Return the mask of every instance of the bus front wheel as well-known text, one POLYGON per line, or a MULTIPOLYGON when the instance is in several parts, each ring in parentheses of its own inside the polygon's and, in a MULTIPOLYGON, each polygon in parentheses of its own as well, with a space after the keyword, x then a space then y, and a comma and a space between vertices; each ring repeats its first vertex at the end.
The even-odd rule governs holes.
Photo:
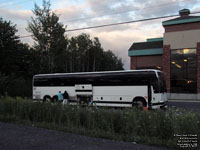
POLYGON ((144 109, 142 108, 146 107, 145 102, 142 98, 138 98, 134 100, 132 104, 132 106, 137 108, 140 109, 144 109))
POLYGON ((141 109, 145 108, 144 107, 144 105, 142 101, 137 101, 136 104, 136 108, 141 109))

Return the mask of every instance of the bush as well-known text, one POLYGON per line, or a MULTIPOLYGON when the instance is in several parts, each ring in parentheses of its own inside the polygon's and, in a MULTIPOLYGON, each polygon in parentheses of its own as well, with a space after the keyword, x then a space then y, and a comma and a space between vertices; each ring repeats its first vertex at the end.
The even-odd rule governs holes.
POLYGON ((32 79, 24 79, 23 77, 19 77, 12 75, 7 76, 3 75, 0 72, 0 96, 6 96, 8 95, 14 97, 18 96, 25 97, 31 97, 32 93, 32 79), (13 90, 14 89, 16 90, 13 90))
POLYGON ((70 106, 68 105, 64 106, 60 104, 56 104, 33 102, 30 100, 24 100, 18 97, 19 98, 13 99, 8 97, 0 100, 0 121, 13 122, 23 122, 31 124, 35 124, 41 127, 43 127, 77 133, 87 135, 106 138, 118 140, 131 141, 153 145, 159 145, 177 148, 177 139, 173 134, 195 134, 200 135, 200 117, 198 114, 190 112, 185 112, 182 110, 172 108, 167 111, 158 110, 145 112, 140 110, 132 109, 116 109, 100 108, 96 109, 93 107, 88 107, 70 106))

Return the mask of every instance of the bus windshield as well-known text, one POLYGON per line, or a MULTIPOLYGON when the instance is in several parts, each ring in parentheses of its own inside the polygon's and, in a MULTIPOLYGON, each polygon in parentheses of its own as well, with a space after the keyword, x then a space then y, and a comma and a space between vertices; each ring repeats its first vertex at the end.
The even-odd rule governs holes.
POLYGON ((166 88, 166 84, 164 76, 161 72, 158 72, 159 80, 159 93, 162 93, 167 92, 166 88))
POLYGON ((164 75, 160 72, 158 72, 158 79, 157 77, 153 78, 151 78, 151 83, 153 87, 154 91, 154 93, 162 93, 166 92, 166 85, 164 75))

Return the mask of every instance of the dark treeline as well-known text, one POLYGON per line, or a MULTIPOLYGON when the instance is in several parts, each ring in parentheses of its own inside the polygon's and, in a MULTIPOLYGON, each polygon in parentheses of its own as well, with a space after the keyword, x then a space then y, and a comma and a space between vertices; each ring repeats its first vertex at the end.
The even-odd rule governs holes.
POLYGON ((18 96, 27 97, 31 96, 32 83, 32 79, 33 75, 38 74, 44 73, 81 72, 102 71, 111 70, 123 70, 123 65, 121 59, 116 56, 111 50, 104 51, 98 38, 91 39, 89 35, 84 33, 79 35, 75 37, 68 38, 66 34, 66 28, 63 24, 59 23, 59 18, 50 8, 50 1, 43 1, 43 6, 41 9, 39 6, 35 5, 33 12, 35 16, 30 18, 32 19, 28 24, 27 30, 31 33, 34 41, 34 45, 30 46, 21 42, 19 36, 16 35, 17 31, 16 26, 11 23, 11 21, 7 21, 0 17, 0 88, 0 95, 18 96))

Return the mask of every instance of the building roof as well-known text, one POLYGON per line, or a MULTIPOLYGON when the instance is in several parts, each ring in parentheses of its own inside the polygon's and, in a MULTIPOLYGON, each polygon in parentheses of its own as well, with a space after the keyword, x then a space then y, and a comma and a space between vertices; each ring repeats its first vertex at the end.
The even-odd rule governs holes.
POLYGON ((133 43, 131 47, 130 46, 129 51, 136 50, 152 49, 158 48, 162 48, 163 46, 163 40, 161 41, 157 41, 147 42, 149 41, 145 42, 133 43))
POLYGON ((133 43, 131 47, 129 48, 128 55, 131 56, 137 56, 152 55, 162 55, 163 51, 163 38, 156 38, 152 39, 147 39, 147 42, 145 42, 133 43))
POLYGON ((200 22, 200 16, 189 16, 190 12, 190 10, 188 9, 183 9, 179 11, 180 17, 173 19, 165 21, 162 22, 163 26, 175 25, 179 24, 192 23, 196 22, 200 22))
POLYGON ((189 23, 200 22, 200 16, 183 16, 185 17, 180 17, 173 19, 165 21, 162 22, 163 26, 173 25, 180 24, 189 23))

